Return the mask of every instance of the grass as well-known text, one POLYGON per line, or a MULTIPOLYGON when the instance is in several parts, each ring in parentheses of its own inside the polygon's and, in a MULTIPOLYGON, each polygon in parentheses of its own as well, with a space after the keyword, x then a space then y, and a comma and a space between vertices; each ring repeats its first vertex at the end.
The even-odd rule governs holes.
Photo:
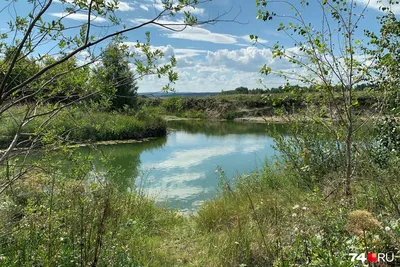
MULTIPOLYGON (((267 164, 258 170, 240 177, 235 184, 229 184, 222 169, 218 169, 220 176, 220 194, 202 205, 196 216, 183 217, 174 211, 159 205, 139 190, 124 192, 111 182, 123 172, 119 168, 97 171, 89 163, 92 159, 75 153, 67 172, 60 172, 60 163, 54 160, 63 156, 70 149, 46 152, 43 159, 33 162, 35 168, 12 184, 0 197, 0 266, 243 266, 354 266, 348 254, 370 252, 399 253, 400 241, 400 186, 399 157, 392 153, 386 158, 384 168, 375 163, 375 159, 368 149, 360 145, 356 156, 357 164, 352 181, 352 196, 344 198, 340 163, 344 161, 339 157, 329 157, 330 162, 318 160, 329 145, 329 141, 317 136, 322 133, 315 125, 308 131, 303 124, 302 129, 307 136, 296 144, 286 143, 289 147, 281 146, 280 151, 290 157, 282 157, 286 163, 295 162, 299 165, 271 166, 267 164)), ((159 127, 162 123, 157 114, 153 116, 157 108, 149 106, 134 115, 95 112, 89 115, 81 110, 66 110, 59 119, 52 122, 50 129, 64 133, 63 138, 73 141, 95 140, 127 135, 159 127)), ((7 182, 10 169, 0 169, 1 182, 7 182)), ((192 131, 197 132, 205 122, 198 121, 192 131)), ((18 160, 9 163, 12 169, 19 167, 18 160)), ((398 259, 391 266, 400 265, 398 259)))
MULTIPOLYGON (((139 192, 123 193, 104 180, 100 182, 83 182, 88 179, 78 179, 80 173, 85 173, 82 165, 71 171, 67 180, 61 177, 40 173, 19 180, 8 197, 2 196, 0 233, 9 233, 0 237, 0 265, 7 266, 35 265, 48 266, 62 266, 66 263, 92 265, 97 257, 97 266, 308 266, 354 266, 349 259, 349 253, 359 253, 369 251, 397 252, 400 242, 400 229, 396 205, 400 197, 397 163, 379 175, 385 186, 380 188, 372 173, 354 181, 352 201, 343 200, 341 189, 326 198, 322 184, 311 190, 296 176, 266 166, 259 170, 241 177, 235 185, 229 185, 221 168, 221 191, 217 197, 204 203, 196 216, 184 217, 159 205, 139 192), (364 224, 364 220, 371 220, 372 225, 364 224)), ((107 175, 119 175, 111 172, 107 175)))
MULTIPOLYGON (((140 139, 151 137, 165 136, 166 132, 166 123, 156 114, 139 111, 134 116, 128 113, 110 112, 103 112, 81 107, 81 108, 68 109, 64 110, 49 123, 49 127, 46 128, 46 132, 41 132, 39 127, 49 116, 39 117, 26 125, 23 129, 21 140, 26 140, 25 146, 29 144, 29 141, 39 136, 42 140, 42 142, 46 142, 46 137, 49 138, 53 137, 62 142, 79 143, 115 140, 140 139)), ((17 131, 17 124, 12 117, 2 117, 0 127, 0 147, 6 147, 11 141, 17 131)), ((15 115, 20 113, 19 109, 17 108, 12 111, 15 115)))

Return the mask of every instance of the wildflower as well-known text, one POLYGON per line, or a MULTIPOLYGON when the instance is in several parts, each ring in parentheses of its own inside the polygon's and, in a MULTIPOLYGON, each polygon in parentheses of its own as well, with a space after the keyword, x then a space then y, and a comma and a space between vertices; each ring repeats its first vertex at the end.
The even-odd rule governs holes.
POLYGON ((363 235, 365 231, 370 231, 375 229, 380 226, 380 222, 369 212, 364 210, 357 210, 349 213, 348 223, 347 223, 346 227, 348 231, 356 235, 361 236, 363 235))
POLYGON ((302 207, 303 212, 304 211, 308 211, 309 209, 310 208, 303 206, 305 207, 302 207))
POLYGON ((388 226, 387 226, 384 228, 386 232, 391 231, 391 228, 388 226))
POLYGON ((299 205, 295 205, 295 207, 294 205, 292 209, 294 210, 299 208, 300 206, 299 205))
POLYGON ((298 214, 294 213, 293 212, 292 217, 297 217, 297 215, 298 214))

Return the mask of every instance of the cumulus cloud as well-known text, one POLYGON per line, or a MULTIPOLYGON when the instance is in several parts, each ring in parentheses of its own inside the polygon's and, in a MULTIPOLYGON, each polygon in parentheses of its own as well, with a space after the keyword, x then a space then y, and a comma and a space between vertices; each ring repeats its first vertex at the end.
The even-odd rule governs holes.
POLYGON ((274 59, 272 55, 272 51, 267 48, 248 47, 236 50, 227 50, 229 49, 218 50, 214 52, 208 52, 207 57, 206 57, 210 65, 220 65, 231 68, 241 71, 252 72, 258 72, 263 65, 272 66, 279 69, 289 69, 295 67, 286 60, 282 59, 274 59))
MULTIPOLYGON (((174 87, 179 91, 214 91, 229 90, 241 86, 246 86, 250 88, 260 87, 259 80, 262 76, 259 73, 259 69, 265 64, 276 70, 291 70, 296 67, 287 61, 282 59, 274 59, 270 50, 266 48, 250 47, 241 49, 231 50, 225 49, 213 51, 209 51, 198 49, 176 48, 169 46, 155 47, 151 49, 159 49, 170 55, 174 55, 178 60, 178 64, 175 70, 178 74, 179 78, 174 87), (206 87, 202 86, 207 83, 206 87)), ((146 77, 144 80, 139 82, 139 87, 142 92, 147 91, 158 91, 166 84, 166 80, 161 80, 156 77, 146 77)), ((284 79, 274 76, 267 76, 267 86, 272 87, 280 86, 284 83, 284 79)))
MULTIPOLYGON (((265 64, 273 69, 277 71, 282 70, 290 71, 298 67, 283 59, 273 58, 271 50, 267 48, 251 47, 231 50, 225 49, 210 51, 202 49, 190 48, 177 48, 170 45, 163 46, 152 46, 151 50, 159 49, 164 53, 165 57, 157 62, 159 64, 166 64, 171 56, 177 57, 177 66, 174 70, 178 73, 179 79, 173 87, 179 91, 214 91, 229 90, 241 86, 246 86, 250 88, 260 87, 259 80, 262 76, 259 73, 259 69, 265 64), (207 84, 206 88, 203 84, 207 84)), ((140 92, 150 92, 159 91, 168 81, 164 79, 159 79, 154 76, 146 76, 139 84, 140 92)), ((265 84, 269 87, 277 87, 284 83, 284 79, 274 76, 268 76, 265 84)), ((138 60, 145 59, 144 55, 134 47, 135 42, 126 42, 125 44, 129 46, 132 52, 136 52, 138 60)), ((299 53, 298 48, 294 47, 286 50, 295 53, 299 53)), ((158 166, 172 165, 172 161, 168 161, 158 166)))

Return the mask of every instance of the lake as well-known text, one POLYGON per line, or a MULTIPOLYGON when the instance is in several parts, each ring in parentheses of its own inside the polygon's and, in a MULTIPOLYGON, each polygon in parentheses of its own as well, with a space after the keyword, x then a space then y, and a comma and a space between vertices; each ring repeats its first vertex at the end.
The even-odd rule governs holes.
MULTIPOLYGON (((186 212, 196 211, 202 202, 215 196, 218 190, 219 174, 216 170, 219 165, 230 180, 242 174, 251 172, 264 164, 265 160, 274 160, 275 151, 272 147, 274 141, 268 133, 274 129, 280 132, 285 132, 285 125, 273 125, 257 123, 221 122, 197 121, 170 121, 168 124, 169 132, 167 136, 146 142, 129 144, 103 145, 98 147, 99 151, 94 152, 94 165, 97 171, 109 166, 123 170, 122 174, 115 181, 122 190, 131 189, 135 185, 160 202, 165 202, 169 207, 173 207, 186 212), (95 158, 100 154, 108 156, 109 160, 105 165, 95 158)), ((90 148, 81 148, 85 151, 90 148)))

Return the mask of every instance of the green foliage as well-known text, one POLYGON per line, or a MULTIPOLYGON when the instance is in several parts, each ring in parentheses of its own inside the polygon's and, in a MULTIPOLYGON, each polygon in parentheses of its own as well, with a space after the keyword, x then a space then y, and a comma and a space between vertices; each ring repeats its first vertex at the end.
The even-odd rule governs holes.
POLYGON ((192 110, 188 110, 183 113, 182 117, 186 118, 190 118, 203 120, 207 119, 207 114, 206 116, 205 112, 198 110, 199 111, 192 110))
POLYGON ((271 132, 275 140, 275 148, 279 153, 279 164, 280 168, 284 169, 293 175, 298 177, 301 184, 312 189, 317 184, 324 182, 324 179, 330 179, 329 175, 333 173, 339 173, 344 171, 343 162, 345 157, 337 151, 337 146, 343 147, 343 143, 331 137, 330 133, 323 125, 323 123, 294 122, 288 125, 289 131, 292 135, 285 137, 278 132, 271 132))
POLYGON ((54 173, 54 177, 38 173, 15 185, 13 194, 9 196, 2 196, 2 223, 0 231, 9 234, 0 236, 2 245, 0 248, 1 264, 5 266, 73 266, 77 265, 114 266, 141 266, 145 265, 168 266, 168 258, 158 249, 166 230, 170 229, 181 221, 173 212, 158 206, 146 197, 137 193, 122 193, 105 181, 82 182, 82 178, 72 179, 66 179, 54 173))
POLYGON ((165 107, 166 112, 173 113, 173 114, 177 113, 181 113, 183 110, 183 99, 178 97, 172 97, 163 99, 161 105, 164 109, 165 107))
MULTIPOLYGON (((77 143, 115 140, 140 139, 165 135, 166 129, 165 123, 159 116, 139 111, 136 116, 123 114, 116 112, 101 112, 82 107, 80 108, 72 108, 62 111, 57 117, 49 123, 47 129, 40 129, 39 127, 43 122, 47 120, 47 117, 41 117, 33 121, 25 127, 25 131, 21 138, 22 142, 20 146, 25 147, 29 145, 31 140, 35 138, 53 135, 56 140, 66 143, 77 143)), ((0 136, 2 137, 0 146, 4 147, 11 141, 17 130, 18 124, 11 118, 3 118, 0 130, 0 136)), ((42 141, 42 145, 51 141, 52 138, 42 141)))
POLYGON ((115 43, 110 43, 105 49, 102 54, 101 61, 102 64, 94 70, 95 81, 98 81, 102 88, 102 96, 110 100, 112 109, 121 109, 125 106, 131 107, 131 108, 136 106, 137 91, 138 89, 134 74, 130 68, 128 60, 130 55, 127 51, 128 47, 115 43))
MULTIPOLYGON (((40 67, 35 61, 34 57, 22 57, 22 53, 20 53, 21 60, 20 60, 18 65, 11 71, 10 77, 7 81, 5 85, 7 87, 14 87, 26 80, 38 71, 40 67)), ((3 81, 6 69, 4 67, 8 64, 6 63, 11 61, 15 53, 17 53, 16 47, 7 45, 4 49, 4 57, 0 61, 0 82, 4 82, 3 81)))
MULTIPOLYGON (((396 247, 399 245, 400 229, 396 219, 398 214, 394 205, 399 198, 397 191, 398 180, 395 169, 380 174, 378 182, 373 174, 374 166, 365 166, 368 170, 363 178, 356 181, 354 186, 353 205, 341 200, 342 194, 334 193, 327 199, 324 192, 331 189, 328 185, 316 186, 312 190, 302 187, 298 177, 289 172, 266 167, 249 175, 244 175, 237 180, 236 189, 223 183, 221 193, 216 199, 208 201, 201 207, 195 220, 197 226, 206 238, 201 239, 203 248, 208 248, 206 263, 218 266, 237 266, 244 264, 243 266, 353 266, 348 253, 361 253, 367 251, 385 251, 397 253, 396 247), (384 184, 391 188, 390 193, 378 189, 384 184), (209 243, 214 245, 209 249, 209 243)), ((391 167, 396 168, 396 163, 391 167)))
POLYGON ((400 126, 398 120, 392 117, 393 116, 388 116, 378 123, 375 127, 377 130, 377 134, 374 141, 374 145, 371 151, 371 155, 373 156, 375 163, 382 167, 387 167, 388 162, 391 157, 398 158, 400 155, 400 126))

